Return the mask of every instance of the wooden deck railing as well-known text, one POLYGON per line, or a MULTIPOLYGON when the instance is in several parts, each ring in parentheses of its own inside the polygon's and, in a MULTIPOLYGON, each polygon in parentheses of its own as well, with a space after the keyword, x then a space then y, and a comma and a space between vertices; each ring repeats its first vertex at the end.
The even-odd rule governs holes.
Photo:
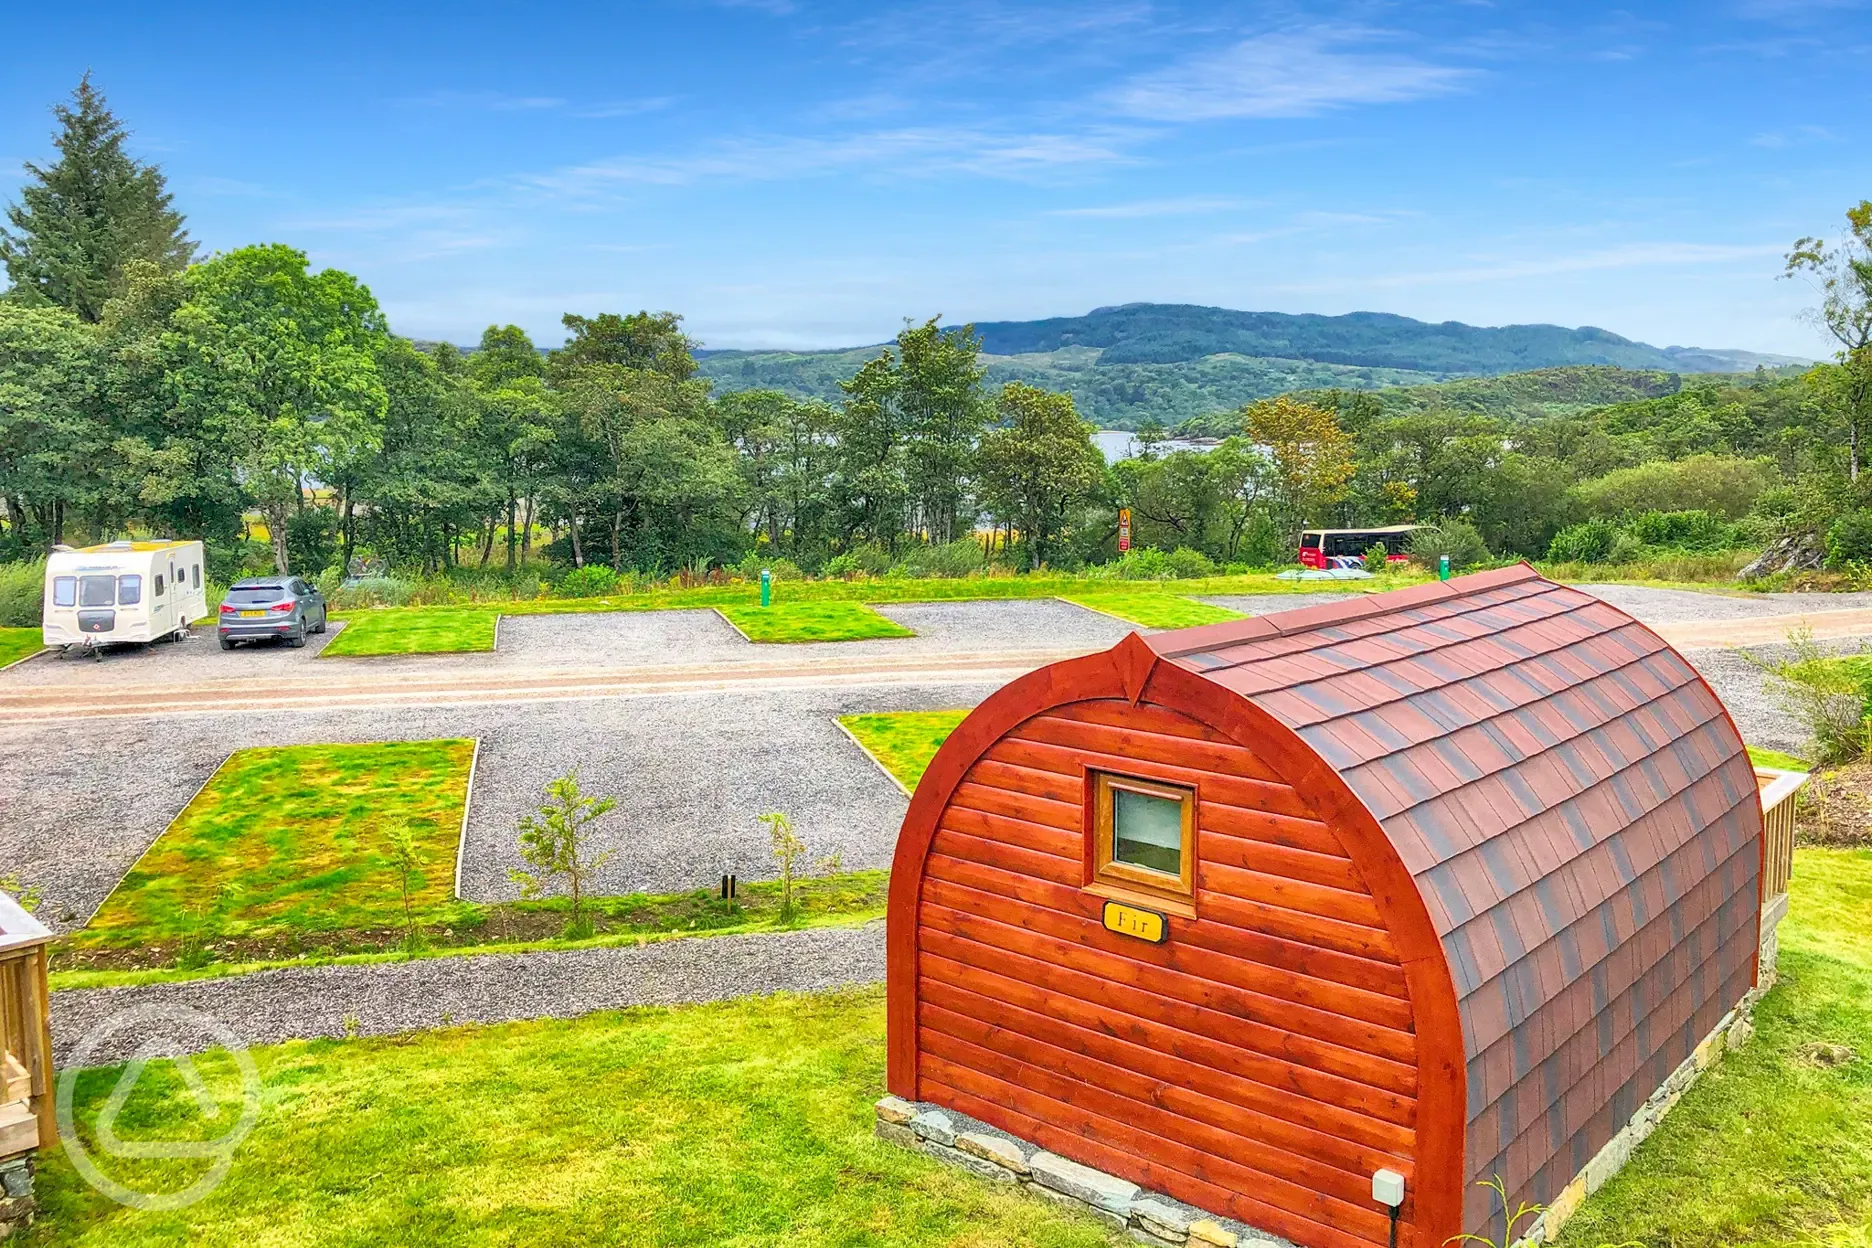
POLYGON ((1767 902, 1787 892, 1792 869, 1797 795, 1809 779, 1808 773, 1757 768, 1758 788, 1763 813, 1764 839, 1761 868, 1761 900, 1767 902))
POLYGON ((56 1140, 46 952, 53 935, 8 896, 0 892, 0 1041, 5 1045, 0 1057, 0 1161, 56 1140))

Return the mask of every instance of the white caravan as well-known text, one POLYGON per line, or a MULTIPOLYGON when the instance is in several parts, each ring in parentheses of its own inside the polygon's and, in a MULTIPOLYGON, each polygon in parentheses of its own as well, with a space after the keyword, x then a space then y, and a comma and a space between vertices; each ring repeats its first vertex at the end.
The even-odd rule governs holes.
POLYGON ((48 558, 43 605, 43 641, 48 646, 83 645, 89 647, 112 643, 145 642, 184 636, 190 623, 207 615, 204 548, 200 541, 120 541, 78 549, 57 549, 48 558))

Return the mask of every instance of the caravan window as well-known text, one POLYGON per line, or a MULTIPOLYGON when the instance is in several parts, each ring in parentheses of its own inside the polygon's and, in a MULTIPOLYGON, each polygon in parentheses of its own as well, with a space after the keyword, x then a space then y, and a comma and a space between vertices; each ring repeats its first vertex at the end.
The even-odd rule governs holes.
POLYGON ((109 607, 115 605, 116 577, 109 575, 88 575, 80 578, 79 595, 79 606, 84 607, 109 607))
POLYGON ((142 591, 142 577, 136 574, 125 574, 118 577, 118 603, 125 606, 136 605, 141 601, 142 591))
POLYGON ((193 587, 199 589, 201 586, 201 571, 199 563, 191 566, 191 578, 193 587))
POLYGON ((154 577, 154 596, 160 598, 164 596, 164 577, 159 573, 154 577))
POLYGON ((70 607, 75 605, 77 584, 75 576, 60 576, 53 579, 53 604, 57 607, 70 607))

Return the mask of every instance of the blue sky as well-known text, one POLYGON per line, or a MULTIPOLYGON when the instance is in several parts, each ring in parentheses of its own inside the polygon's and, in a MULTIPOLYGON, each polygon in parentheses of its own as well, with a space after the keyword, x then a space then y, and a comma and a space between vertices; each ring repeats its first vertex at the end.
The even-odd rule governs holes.
POLYGON ((911 316, 987 320, 1077 314, 1099 305, 1148 300, 1300 312, 1390 311, 1431 320, 1594 324, 1649 342, 1819 354, 1821 341, 1797 316, 1813 292, 1777 277, 1782 252, 1799 235, 1837 232, 1846 207, 1872 194, 1865 153, 1872 9, 1838 0, 1739 0, 1616 8, 1590 3, 1171 5, 1128 0, 1032 5, 673 0, 609 5, 34 6, 8 16, 8 69, 0 81, 0 196, 13 197, 21 160, 46 157, 52 104, 89 68, 134 132, 137 153, 162 164, 195 236, 211 249, 282 240, 367 281, 401 333, 471 342, 486 323, 514 321, 556 344, 561 312, 672 308, 708 346, 833 346, 880 340, 911 316))

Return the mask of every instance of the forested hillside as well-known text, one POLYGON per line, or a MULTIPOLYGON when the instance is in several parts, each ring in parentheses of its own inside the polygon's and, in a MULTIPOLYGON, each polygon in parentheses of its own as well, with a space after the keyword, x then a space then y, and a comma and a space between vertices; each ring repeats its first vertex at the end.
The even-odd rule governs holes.
MULTIPOLYGON (((1027 322, 995 322, 976 325, 991 381, 1017 380, 1072 394, 1081 411, 1101 427, 1134 429, 1151 422, 1173 425, 1287 391, 1334 388, 1373 389, 1534 370, 1599 367, 1669 374, 1735 371, 1789 363, 1788 358, 1747 352, 1654 347, 1599 330, 1538 325, 1483 328, 1454 323, 1431 324, 1393 315, 1361 313, 1335 317, 1242 312, 1182 305, 1139 304, 1098 310, 1086 316, 1027 322)), ((818 352, 704 351, 700 368, 721 390, 776 388, 800 398, 837 399, 837 384, 880 347, 818 352)))
POLYGON ((1571 364, 1589 364, 1685 371, 1731 370, 1773 360, 1748 353, 1681 348, 1660 349, 1593 327, 1570 329, 1551 325, 1471 326, 1458 322, 1428 323, 1397 315, 1361 311, 1339 316, 1238 311, 1198 306, 1141 303, 1098 309, 1084 316, 1025 322, 977 323, 985 351, 1000 355, 1054 351, 1067 346, 1100 347, 1105 364, 1184 362, 1223 353, 1456 375, 1485 375, 1571 364))
MULTIPOLYGON (((1307 360, 1256 358, 1225 354, 1172 364, 1107 364, 1098 348, 1070 347, 1055 351, 1006 356, 983 353, 989 383, 1018 381, 1071 395, 1082 414, 1102 428, 1135 429, 1149 422, 1174 423, 1218 412, 1232 411, 1251 401, 1294 390, 1321 388, 1365 389, 1439 380, 1440 374, 1330 364, 1307 360)), ((702 352, 699 359, 700 371, 724 392, 748 389, 775 389, 796 397, 835 401, 841 397, 839 383, 884 348, 871 347, 829 352, 702 352)))
MULTIPOLYGON (((1361 403, 1370 414, 1394 417, 1434 412, 1463 413, 1519 422, 1547 417, 1577 415, 1591 409, 1674 395, 1688 387, 1707 392, 1711 386, 1747 385, 1799 376, 1801 369, 1787 367, 1746 374, 1708 374, 1685 376, 1673 372, 1641 371, 1599 366, 1573 366, 1437 383, 1395 386, 1362 392, 1356 400, 1340 392, 1357 387, 1335 387, 1298 391, 1298 397, 1338 407, 1361 403)), ((1183 438, 1224 437, 1240 432, 1239 413, 1222 411, 1169 425, 1170 436, 1183 438)))

